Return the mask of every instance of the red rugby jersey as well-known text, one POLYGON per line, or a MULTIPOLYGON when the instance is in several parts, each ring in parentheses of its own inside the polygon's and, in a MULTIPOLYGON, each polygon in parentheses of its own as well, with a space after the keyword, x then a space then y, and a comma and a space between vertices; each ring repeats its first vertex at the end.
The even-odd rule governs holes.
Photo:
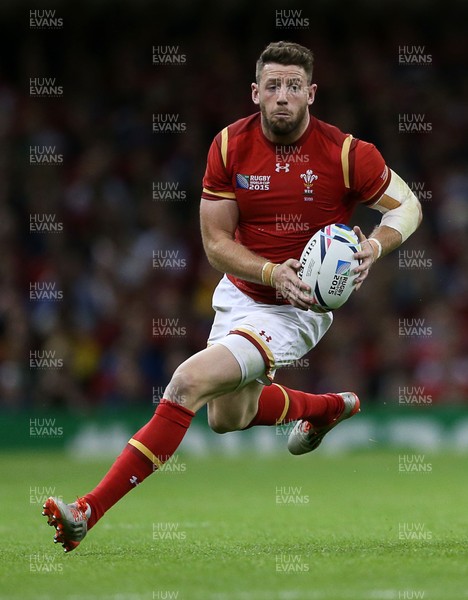
MULTIPOLYGON (((298 141, 290 145, 280 145, 270 142, 262 133, 259 112, 251 116, 239 120, 225 128, 215 137, 210 148, 204 177, 202 198, 213 201, 228 199, 238 201, 239 220, 234 239, 252 251, 275 263, 281 263, 290 258, 299 259, 305 244, 317 230, 331 223, 348 223, 354 208, 358 202, 370 205, 376 202, 384 192, 390 182, 390 172, 376 146, 357 139, 312 116, 307 129, 298 141)), ((242 291, 258 302, 282 304, 273 288, 243 280, 228 274, 229 279, 242 291)))

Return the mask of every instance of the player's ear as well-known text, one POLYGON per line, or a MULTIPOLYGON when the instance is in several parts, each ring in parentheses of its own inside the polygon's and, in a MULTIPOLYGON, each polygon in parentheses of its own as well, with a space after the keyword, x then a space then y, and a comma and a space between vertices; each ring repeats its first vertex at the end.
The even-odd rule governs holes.
POLYGON ((259 103, 259 93, 258 86, 256 83, 252 83, 251 85, 252 95, 252 100, 254 104, 258 105, 259 103))
POLYGON ((312 105, 315 99, 315 95, 317 90, 317 84, 312 84, 308 86, 308 105, 312 105))

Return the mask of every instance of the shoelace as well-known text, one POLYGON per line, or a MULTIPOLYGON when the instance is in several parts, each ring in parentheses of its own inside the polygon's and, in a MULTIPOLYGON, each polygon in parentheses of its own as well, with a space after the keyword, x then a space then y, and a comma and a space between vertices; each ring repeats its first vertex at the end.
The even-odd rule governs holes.
POLYGON ((87 509, 87 504, 82 498, 78 498, 76 502, 76 508, 71 506, 70 510, 74 518, 75 522, 82 521, 82 520, 87 521, 86 511, 87 509))

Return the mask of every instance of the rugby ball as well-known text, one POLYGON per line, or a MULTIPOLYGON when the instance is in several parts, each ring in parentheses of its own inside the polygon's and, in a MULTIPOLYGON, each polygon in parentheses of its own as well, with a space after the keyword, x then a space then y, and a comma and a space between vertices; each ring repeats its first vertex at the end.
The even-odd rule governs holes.
POLYGON ((360 263, 353 255, 362 249, 357 236, 348 226, 341 224, 333 224, 325 227, 316 232, 306 245, 300 258, 301 265, 298 274, 299 278, 310 286, 314 304, 310 309, 316 312, 326 312, 334 310, 342 306, 348 299, 354 289, 353 282, 356 276, 352 271, 360 263))

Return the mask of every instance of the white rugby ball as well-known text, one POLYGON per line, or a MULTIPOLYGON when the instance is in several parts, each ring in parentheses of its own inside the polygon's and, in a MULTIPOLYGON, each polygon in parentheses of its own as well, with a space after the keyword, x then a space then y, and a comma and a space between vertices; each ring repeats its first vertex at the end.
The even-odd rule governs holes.
POLYGON ((300 258, 301 267, 298 272, 299 278, 310 286, 314 304, 310 309, 316 312, 327 312, 341 307, 348 299, 354 289, 353 282, 356 276, 352 271, 360 263, 353 255, 362 249, 357 236, 348 226, 341 224, 331 224, 316 232, 306 245, 300 258))

